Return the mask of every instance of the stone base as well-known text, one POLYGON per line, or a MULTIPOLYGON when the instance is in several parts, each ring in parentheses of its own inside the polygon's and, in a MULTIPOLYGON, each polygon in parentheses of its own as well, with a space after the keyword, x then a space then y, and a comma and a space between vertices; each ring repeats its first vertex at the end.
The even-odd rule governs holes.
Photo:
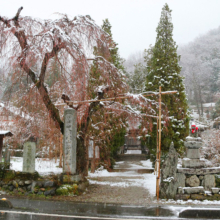
POLYGON ((198 148, 187 148, 186 151, 186 157, 190 159, 200 159, 200 149, 198 148))
POLYGON ((200 168, 205 167, 205 161, 199 159, 195 159, 183 158, 182 165, 183 168, 200 168))
POLYGON ((201 169, 197 168, 199 169, 194 168, 196 169, 191 168, 193 169, 185 168, 178 168, 177 171, 177 173, 189 174, 194 175, 192 174, 198 175, 213 174, 220 174, 220 168, 199 168, 201 169))
POLYGON ((188 136, 187 138, 186 136, 186 141, 189 142, 191 141, 202 142, 202 139, 199 137, 192 137, 188 136))
POLYGON ((68 184, 73 183, 77 183, 81 181, 82 181, 82 176, 80 175, 61 174, 60 179, 60 180, 63 184, 68 183, 68 184))
POLYGON ((184 146, 187 148, 195 148, 200 149, 198 148, 202 147, 203 142, 202 144, 202 142, 192 141, 186 141, 185 143, 184 141, 184 146))
POLYGON ((185 187, 183 188, 184 192, 184 194, 204 194, 205 193, 204 188, 205 187, 200 187, 202 186, 198 187, 185 187))

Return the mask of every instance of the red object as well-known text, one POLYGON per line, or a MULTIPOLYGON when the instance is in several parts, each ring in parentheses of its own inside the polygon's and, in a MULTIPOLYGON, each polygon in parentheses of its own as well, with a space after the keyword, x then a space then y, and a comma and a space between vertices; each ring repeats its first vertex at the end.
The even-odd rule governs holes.
POLYGON ((198 132, 198 127, 195 125, 191 125, 191 131, 193 135, 195 132, 198 132))

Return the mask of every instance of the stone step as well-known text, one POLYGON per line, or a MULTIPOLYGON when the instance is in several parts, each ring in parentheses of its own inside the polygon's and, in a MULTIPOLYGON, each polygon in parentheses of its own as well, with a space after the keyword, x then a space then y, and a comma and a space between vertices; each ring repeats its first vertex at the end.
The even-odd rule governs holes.
POLYGON ((205 192, 204 187, 200 186, 198 187, 178 187, 178 194, 197 194, 201 193, 204 194, 205 192))
POLYGON ((124 154, 122 155, 118 155, 118 156, 116 160, 117 161, 135 161, 146 160, 146 155, 144 154, 124 154))
POLYGON ((127 150, 141 150, 141 146, 127 146, 127 150))
POLYGON ((114 169, 109 171, 112 172, 130 172, 131 171, 136 172, 141 174, 148 173, 153 173, 154 171, 154 169, 153 168, 145 169, 134 169, 124 168, 126 169, 118 168, 120 169, 114 169))
POLYGON ((177 173, 190 174, 200 175, 213 174, 220 174, 220 167, 215 167, 213 168, 179 168, 177 169, 177 173))

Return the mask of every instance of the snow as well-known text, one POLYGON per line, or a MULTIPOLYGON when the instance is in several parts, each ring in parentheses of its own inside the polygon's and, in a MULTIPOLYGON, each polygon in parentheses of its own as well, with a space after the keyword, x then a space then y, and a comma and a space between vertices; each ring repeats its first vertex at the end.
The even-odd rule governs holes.
POLYGON ((153 173, 151 174, 138 174, 138 173, 134 171, 122 172, 109 172, 106 170, 102 170, 104 171, 98 171, 94 173, 89 173, 89 177, 131 177, 131 179, 127 179, 123 180, 122 178, 121 182, 106 181, 90 180, 89 178, 89 183, 92 184, 96 184, 113 186, 118 187, 127 187, 132 186, 143 187, 147 189, 151 195, 151 196, 155 196, 156 192, 156 177, 153 173), (132 177, 138 177, 134 179, 132 177))
POLYGON ((167 177, 169 178, 162 180, 165 182, 170 182, 175 178, 173 177, 167 177))
POLYGON ((126 150, 128 151, 124 154, 141 154, 142 153, 141 150, 126 150))
MULTIPOLYGON (((148 190, 150 194, 153 198, 156 194, 156 177, 157 176, 152 173, 142 174, 136 172, 135 169, 152 168, 152 162, 149 161, 151 160, 143 160, 145 161, 140 161, 141 165, 140 166, 131 163, 129 169, 132 171, 122 172, 109 172, 101 167, 101 168, 97 170, 93 173, 89 172, 89 174, 88 179, 90 184, 93 184, 108 185, 112 187, 126 187, 133 186, 142 187, 148 190), (121 177, 120 181, 117 182, 113 181, 102 181, 98 180, 102 177, 121 177), (125 179, 122 178, 125 177, 125 179), (134 171, 131 170, 133 169, 134 171)), ((118 161, 120 162, 116 162, 116 165, 125 163, 123 162, 125 161, 118 161)))
POLYGON ((11 131, 8 131, 0 130, 0 135, 4 135, 10 132, 11 131))
MULTIPOLYGON (((131 170, 132 171, 125 172, 109 172, 105 169, 102 167, 97 170, 93 173, 89 172, 88 179, 91 185, 92 184, 109 185, 109 186, 124 187, 135 186, 142 187, 148 190, 149 190, 150 195, 155 196, 156 192, 156 177, 153 173, 151 174, 141 174, 136 172, 135 169, 146 168, 152 168, 152 163, 148 160, 143 160, 145 161, 140 161, 140 166, 134 165, 136 164, 131 164, 131 170), (108 181, 100 181, 92 179, 90 179, 96 177, 128 177, 118 182, 108 181), (132 169, 134 170, 133 172, 132 169)), ((55 159, 50 160, 41 158, 36 158, 35 163, 36 171, 40 173, 39 174, 43 176, 48 175, 52 173, 57 174, 62 173, 62 168, 58 167, 59 163, 59 159, 55 163, 55 159)), ((23 159, 22 157, 11 157, 11 169, 12 169, 16 171, 22 171, 23 159)), ((116 162, 116 164, 121 164, 125 162, 123 161, 118 161, 120 162, 116 162)))
MULTIPOLYGON (((57 174, 62 173, 62 168, 59 168, 59 162, 58 158, 56 162, 55 163, 55 159, 49 160, 51 159, 37 158, 35 160, 35 167, 37 172, 41 175, 48 175, 52 173, 57 174)), ((23 158, 21 157, 11 157, 11 169, 17 171, 22 171, 23 162, 23 158)))
MULTIPOLYGON (((88 179, 90 184, 94 184, 107 185, 114 187, 124 187, 135 186, 142 187, 148 190, 151 196, 154 197, 156 193, 156 176, 152 173, 148 174, 140 174, 134 171, 122 172, 109 172, 101 167, 101 168, 97 170, 93 173, 89 172, 88 179), (119 182, 93 180, 89 178, 95 178, 99 179, 101 177, 129 177, 119 182)), ((55 159, 51 160, 47 159, 37 158, 35 162, 36 167, 36 171, 38 171, 42 176, 51 174, 52 173, 57 174, 62 173, 62 168, 58 167, 59 163, 59 159, 55 163, 55 159)), ((184 205, 189 205, 193 204, 204 205, 204 206, 209 205, 220 205, 220 201, 215 201, 217 200, 211 201, 205 200, 201 201, 197 200, 190 200, 186 201, 180 200, 165 200, 163 199, 159 202, 163 204, 184 205)), ((18 171, 22 171, 23 158, 19 157, 11 157, 11 169, 18 171)), ((144 168, 152 168, 152 162, 149 160, 140 161, 140 162, 144 168)), ((125 161, 120 161, 115 164, 123 164, 125 161)), ((136 166, 131 164, 135 170, 136 166)), ((156 199, 152 202, 158 203, 156 199)), ((206 191, 207 194, 211 193, 210 191, 206 191)))

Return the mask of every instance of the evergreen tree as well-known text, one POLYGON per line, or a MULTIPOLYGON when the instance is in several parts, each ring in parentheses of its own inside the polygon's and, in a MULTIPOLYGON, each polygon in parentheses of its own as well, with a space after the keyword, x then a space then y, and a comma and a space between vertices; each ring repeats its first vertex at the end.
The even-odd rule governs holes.
POLYGON ((103 25, 101 26, 104 31, 109 34, 110 48, 109 47, 110 53, 110 59, 109 61, 115 65, 118 69, 124 71, 122 72, 126 71, 124 69, 123 63, 124 61, 120 56, 118 50, 117 43, 116 43, 112 40, 112 36, 111 29, 112 27, 108 19, 104 19, 106 20, 103 20, 103 25))
POLYGON ((128 83, 130 87, 132 93, 140 93, 144 92, 145 88, 146 71, 146 69, 144 65, 140 63, 138 63, 134 65, 134 71, 128 78, 128 83))
MULTIPOLYGON (((100 157, 101 161, 106 161, 110 159, 112 165, 114 164, 113 160, 116 156, 119 148, 124 144, 124 137, 126 133, 126 121, 122 114, 116 114, 112 112, 111 108, 107 109, 102 106, 96 106, 96 113, 92 114, 89 130, 90 133, 89 136, 93 136, 96 146, 99 146, 100 152, 100 157), (96 128, 100 125, 99 129, 96 128), (97 126, 93 126, 94 123, 97 126), (108 135, 105 134, 108 133, 108 135)), ((108 89, 108 91, 104 94, 104 98, 107 98, 116 96, 119 94, 126 92, 123 83, 125 80, 123 74, 119 74, 121 78, 115 78, 115 73, 105 69, 100 63, 98 59, 95 59, 91 67, 90 74, 90 79, 88 85, 88 93, 91 97, 89 99, 93 98, 94 99, 97 95, 97 91, 93 88, 97 87, 101 87, 104 83, 105 79, 101 76, 103 71, 106 71, 107 79, 114 85, 112 89, 108 89)), ((98 57, 102 57, 106 60, 111 63, 116 67, 114 71, 120 72, 120 73, 124 72, 123 60, 119 56, 117 44, 113 41, 112 36, 111 29, 111 25, 107 18, 103 22, 102 28, 108 35, 104 36, 108 38, 108 48, 104 47, 101 43, 97 45, 94 49, 94 55, 98 57)))
MULTIPOLYGON (((177 47, 175 42, 173 39, 173 25, 171 19, 171 11, 168 6, 166 3, 162 9, 160 21, 156 30, 157 34, 155 46, 151 48, 150 53, 150 57, 147 61, 147 65, 148 73, 146 81, 146 91, 158 91, 160 86, 162 87, 162 91, 168 91, 175 90, 179 92, 176 94, 162 95, 162 101, 165 105, 161 105, 167 108, 169 115, 168 128, 162 131, 162 151, 167 152, 169 148, 171 141, 173 141, 175 147, 179 152, 183 152, 183 139, 188 135, 189 127, 189 119, 187 113, 188 108, 186 99, 185 90, 182 77, 180 75, 181 68, 179 65, 180 56, 177 55, 177 47)), ((150 144, 152 147, 156 147, 156 124, 152 134, 150 144)))

